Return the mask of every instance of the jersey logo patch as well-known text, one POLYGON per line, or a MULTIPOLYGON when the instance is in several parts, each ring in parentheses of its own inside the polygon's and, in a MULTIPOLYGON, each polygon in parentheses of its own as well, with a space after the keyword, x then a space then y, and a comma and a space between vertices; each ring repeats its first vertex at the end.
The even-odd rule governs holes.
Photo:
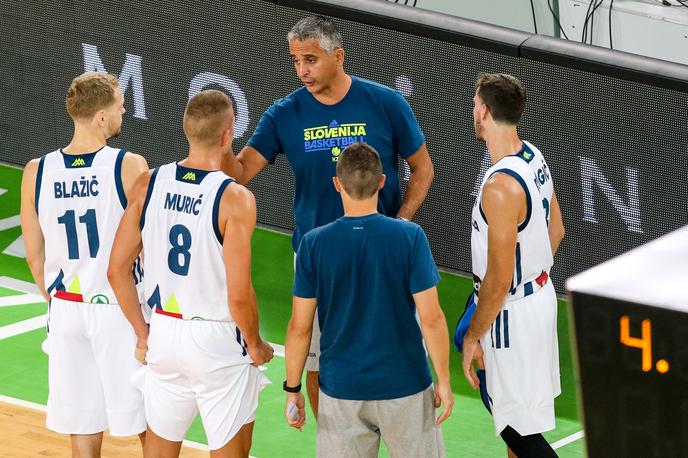
POLYGON ((190 181, 194 181, 196 180, 196 176, 194 172, 188 172, 181 178, 184 180, 190 181))
POLYGON ((108 297, 102 294, 97 294, 91 298, 90 303, 103 304, 110 304, 109 299, 108 297))
POLYGON ((81 167, 85 165, 85 160, 82 158, 76 158, 71 165, 73 167, 81 167))

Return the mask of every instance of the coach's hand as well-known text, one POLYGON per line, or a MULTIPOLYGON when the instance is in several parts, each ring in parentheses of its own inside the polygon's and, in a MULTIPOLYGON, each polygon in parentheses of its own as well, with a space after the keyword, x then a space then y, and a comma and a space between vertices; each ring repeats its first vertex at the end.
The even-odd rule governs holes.
POLYGON ((475 372, 473 362, 476 361, 479 368, 484 369, 483 352, 479 342, 477 338, 473 337, 469 330, 464 337, 463 346, 463 368, 464 374, 470 385, 475 389, 479 389, 479 380, 475 372))
POLYGON ((256 346, 248 346, 248 353, 252 360, 252 364, 257 367, 269 361, 273 358, 274 349, 266 342, 263 339, 259 338, 256 346))
POLYGON ((435 408, 439 408, 441 404, 444 406, 442 414, 436 419, 436 425, 439 425, 451 415, 454 403, 454 397, 449 381, 445 382, 439 382, 435 384, 435 395, 434 404, 435 408))
POLYGON ((295 428, 300 432, 306 421, 305 406, 305 400, 302 392, 297 393, 287 393, 287 399, 285 411, 285 416, 289 425, 295 428))

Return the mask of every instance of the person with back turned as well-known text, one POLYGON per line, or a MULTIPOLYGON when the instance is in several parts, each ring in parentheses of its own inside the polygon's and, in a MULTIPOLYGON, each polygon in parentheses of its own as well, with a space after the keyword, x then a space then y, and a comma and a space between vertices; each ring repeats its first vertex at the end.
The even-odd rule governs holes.
POLYGON ((148 427, 145 455, 152 457, 179 456, 181 444, 192 421, 200 413, 212 457, 248 457, 259 394, 265 383, 258 366, 272 359, 273 349, 259 337, 257 305, 251 281, 251 238, 256 222, 255 200, 252 193, 219 170, 223 154, 230 154, 234 128, 234 116, 230 98, 220 91, 206 90, 193 96, 186 106, 183 125, 189 144, 189 154, 184 160, 164 165, 141 176, 135 183, 132 198, 117 232, 108 274, 122 310, 138 336, 139 358, 147 363, 143 386, 148 427), (146 254, 145 297, 154 312, 148 329, 136 304, 134 286, 126 267, 142 247, 146 254))
POLYGON ((525 106, 526 94, 522 83, 513 76, 504 74, 480 74, 476 80, 473 113, 476 137, 486 143, 493 165, 486 173, 472 211, 472 266, 475 288, 467 307, 473 314, 469 325, 467 319, 463 319, 465 335, 458 331, 454 341, 463 347, 463 370, 471 386, 483 390, 483 399, 493 416, 496 431, 519 458, 557 456, 541 433, 555 428, 554 398, 561 393, 558 353, 557 326, 557 299, 549 274, 554 255, 565 233, 560 208, 554 191, 551 171, 542 153, 532 144, 518 137, 517 126, 525 106), (484 377, 478 377, 474 371, 473 361, 484 368, 484 377))
MULTIPOLYGON (((48 379, 49 389, 46 423, 48 430, 71 435, 72 455, 79 457, 100 457, 104 429, 114 436, 139 435, 143 442, 146 425, 141 394, 130 382, 130 376, 141 366, 134 357, 136 338, 117 304, 106 275, 108 262, 116 229, 123 215, 136 178, 148 168, 144 157, 107 146, 108 139, 118 136, 121 130, 124 100, 116 77, 107 73, 87 72, 73 79, 66 97, 67 110, 74 123, 74 133, 70 144, 26 164, 22 181, 21 222, 27 261, 37 285, 49 304, 48 343, 48 379)), ((133 284, 140 281, 141 271, 137 252, 125 267, 133 284)), ((137 296, 133 305, 141 309, 137 296)))
POLYGON ((317 424, 317 453, 319 457, 377 457, 381 437, 393 457, 440 457, 445 455, 440 424, 452 413, 453 397, 449 379, 449 341, 446 321, 439 304, 436 286, 440 279, 424 232, 417 224, 388 217, 378 213, 378 194, 386 182, 379 156, 370 145, 355 142, 343 151, 337 164, 334 186, 343 201, 344 215, 333 222, 312 230, 305 235, 298 250, 293 291, 293 310, 286 337, 286 364, 287 418, 290 425, 300 429, 305 423, 304 397, 300 392, 302 374, 306 360, 316 308, 321 332, 320 380, 320 403, 317 424), (437 375, 437 383, 433 386, 423 339, 437 375), (436 420, 435 411, 443 403, 445 408, 436 420))

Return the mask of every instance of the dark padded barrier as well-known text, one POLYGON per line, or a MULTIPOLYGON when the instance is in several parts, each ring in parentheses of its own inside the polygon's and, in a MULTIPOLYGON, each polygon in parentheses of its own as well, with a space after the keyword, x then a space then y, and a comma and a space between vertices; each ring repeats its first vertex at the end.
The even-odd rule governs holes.
MULTIPOLYGON (((334 16, 344 36, 347 72, 400 89, 413 108, 426 137, 436 172, 433 188, 415 220, 426 229, 437 263, 446 269, 470 272, 470 217, 476 183, 487 167, 484 145, 474 139, 472 120, 473 81, 479 71, 513 73, 523 80, 530 95, 520 133, 543 151, 550 165, 568 233, 551 272, 558 290, 566 277, 688 223, 688 134, 685 108, 688 104, 688 67, 530 34, 380 1, 233 0, 74 2, 64 0, 48 2, 5 2, 0 12, 0 160, 20 164, 68 143, 72 126, 64 108, 64 97, 71 78, 98 63, 127 83, 123 134, 110 143, 145 155, 152 166, 182 158, 187 150, 180 119, 191 88, 212 87, 234 92, 240 124, 234 150, 244 146, 264 110, 276 99, 300 87, 289 58, 285 33, 300 19, 313 12, 334 16)), ((249 185, 258 198, 259 223, 289 231, 293 227, 292 202, 293 180, 286 160, 282 156, 249 185)))

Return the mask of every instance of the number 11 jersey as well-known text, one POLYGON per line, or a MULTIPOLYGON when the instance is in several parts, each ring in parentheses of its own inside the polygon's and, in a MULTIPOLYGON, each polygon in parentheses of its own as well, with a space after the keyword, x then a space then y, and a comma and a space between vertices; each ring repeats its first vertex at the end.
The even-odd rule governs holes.
POLYGON ((233 321, 228 304, 225 267, 223 249, 223 239, 218 222, 220 202, 225 189, 234 180, 220 171, 207 171, 185 167, 176 163, 171 163, 157 168, 152 174, 141 216, 142 241, 146 265, 144 288, 148 305, 157 313, 187 320, 233 321))
MULTIPOLYGON (((35 205, 45 242, 44 280, 46 289, 51 296, 78 302, 105 303, 116 303, 116 299, 107 279, 108 264, 112 245, 117 228, 127 203, 121 179, 122 163, 126 152, 105 146, 94 153, 76 155, 66 154, 60 149, 44 156, 39 160, 35 191, 35 205)), ((133 269, 135 281, 140 283, 142 272, 138 260, 133 269)))

